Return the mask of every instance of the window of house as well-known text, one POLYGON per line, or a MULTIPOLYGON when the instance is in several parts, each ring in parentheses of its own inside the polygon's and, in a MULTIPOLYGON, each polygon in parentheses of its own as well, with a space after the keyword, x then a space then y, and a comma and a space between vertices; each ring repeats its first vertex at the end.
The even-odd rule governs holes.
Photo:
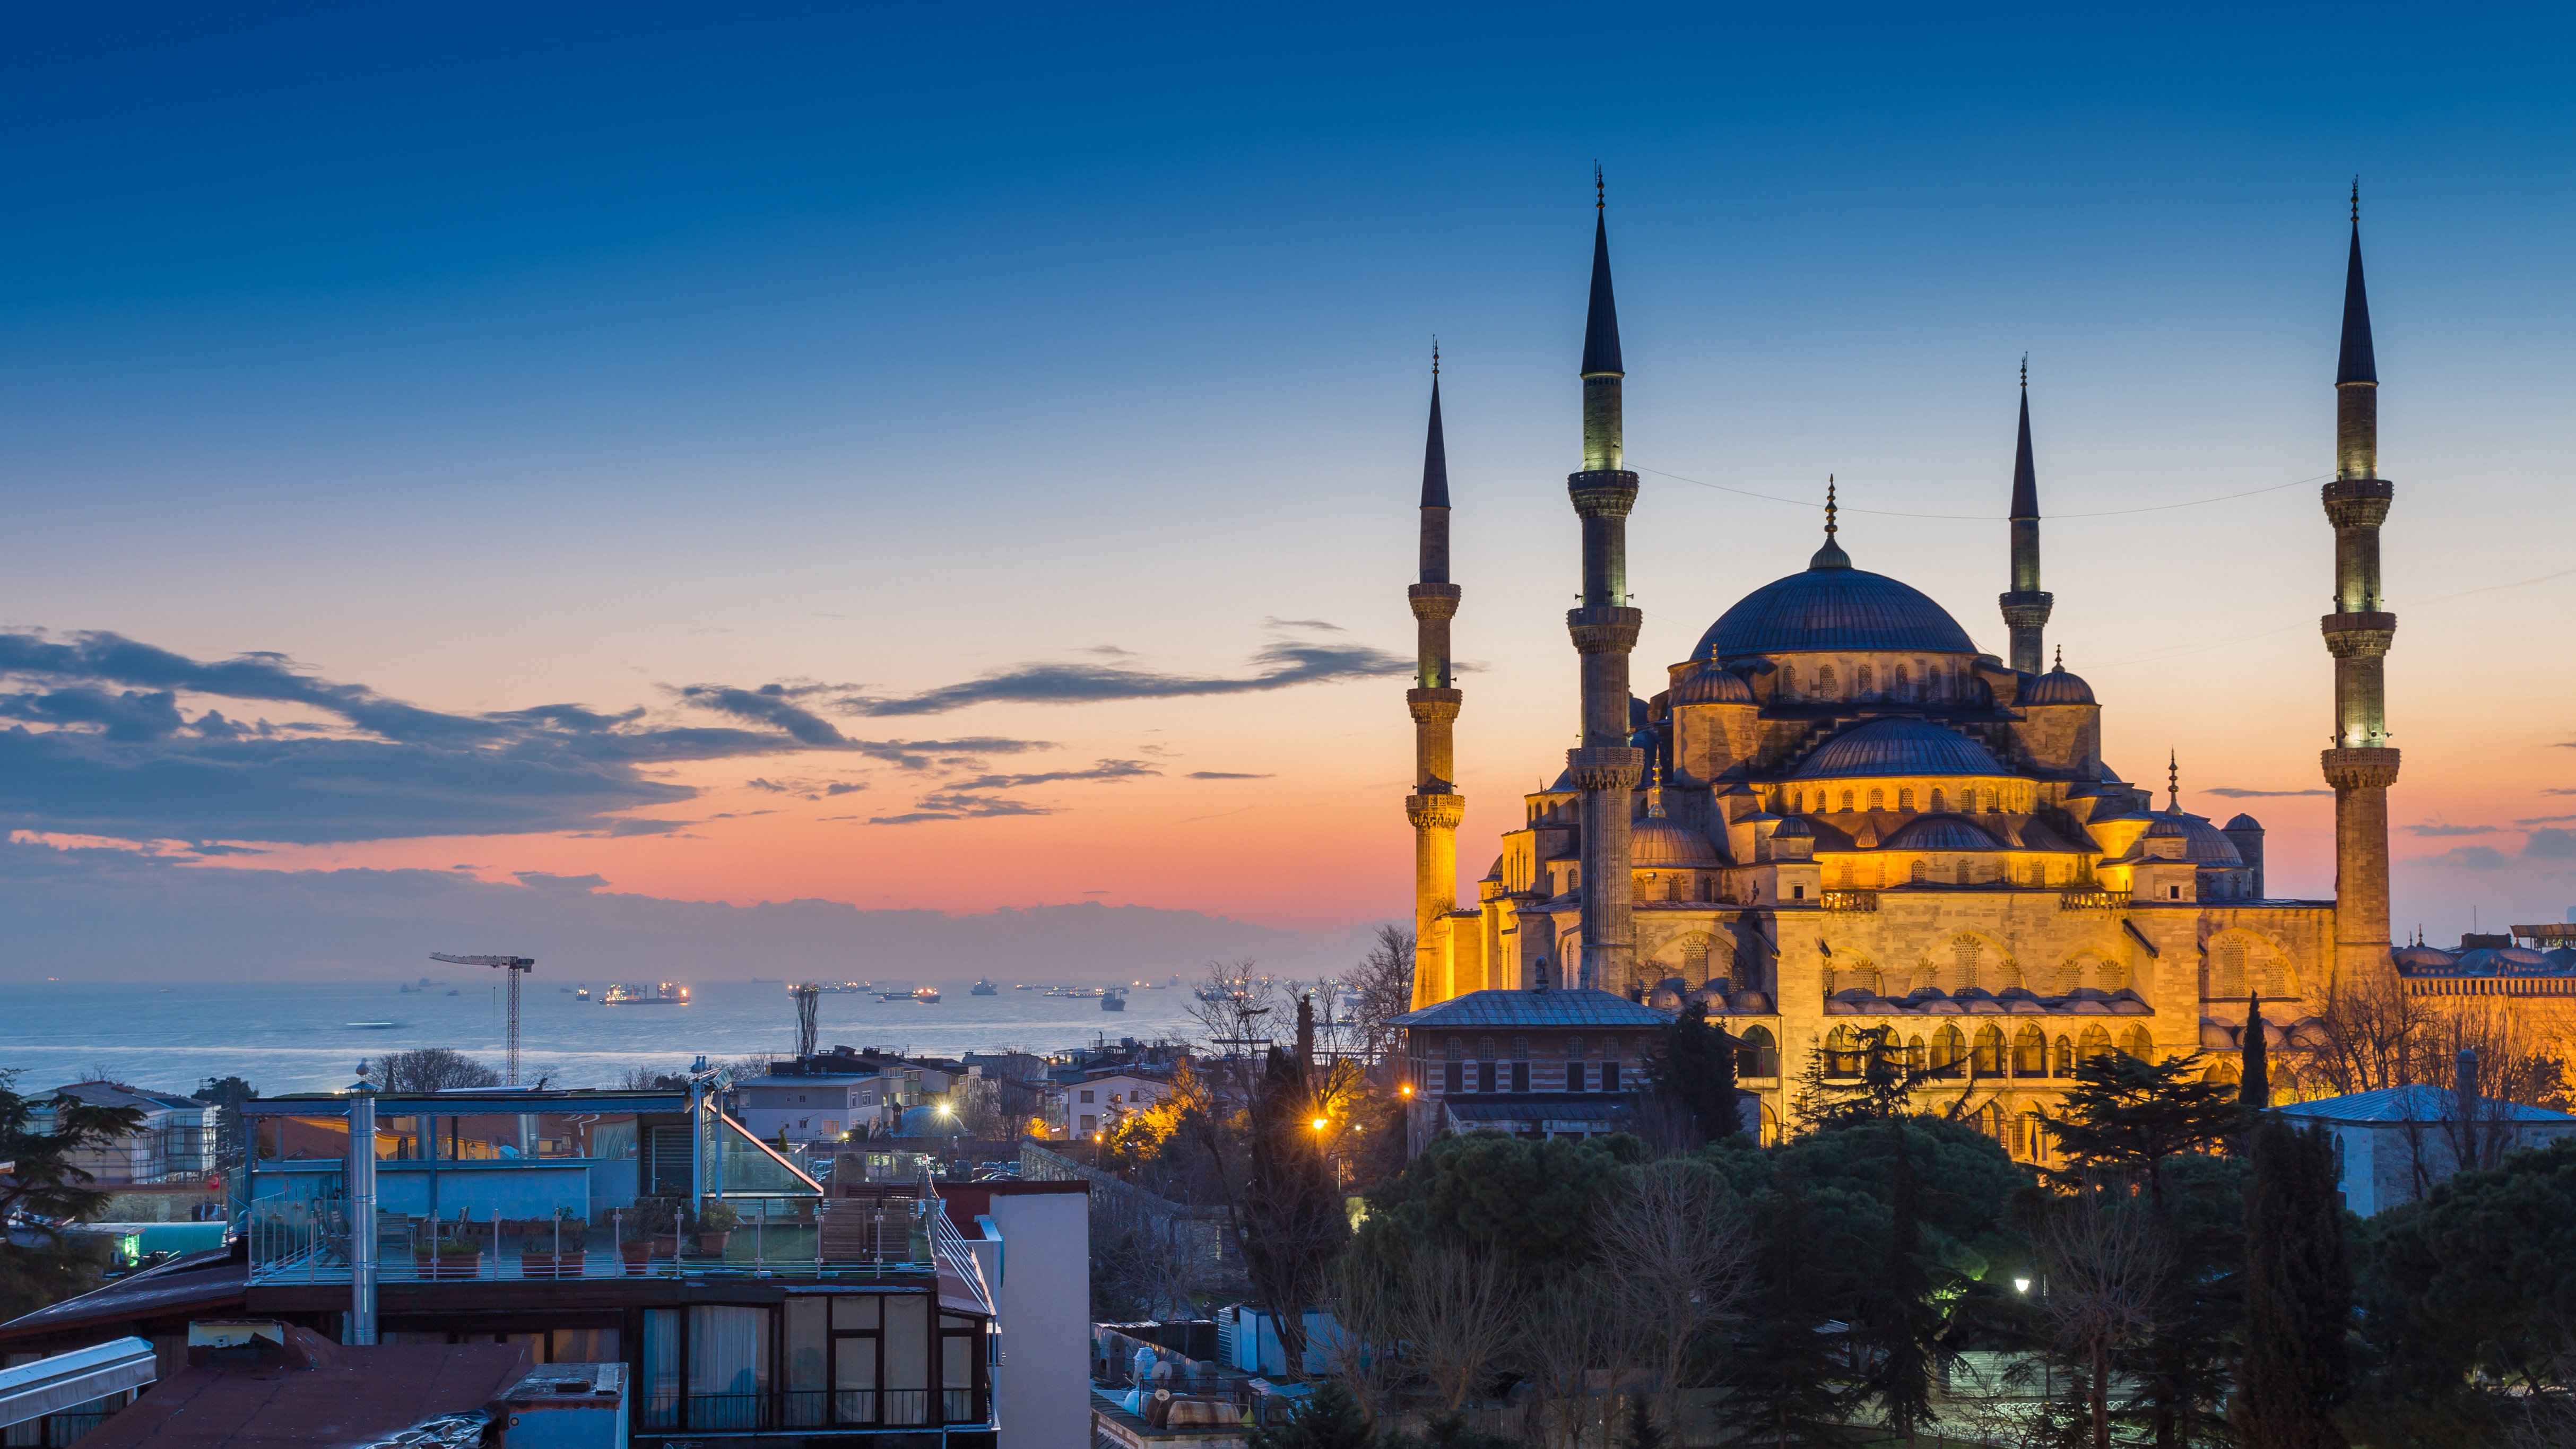
POLYGON ((1599 1064, 1600 1088, 1603 1092, 1618 1092, 1620 1088, 1620 1063, 1616 1060, 1605 1060, 1599 1064))
POLYGON ((2040 1077, 2046 1075, 2047 1042, 2044 1033, 2034 1025, 2025 1025, 2015 1036, 2013 1051, 2013 1074, 2017 1077, 2040 1077))
POLYGON ((2174 900, 2180 900, 2182 893, 2182 888, 2178 885, 2170 885, 2168 888, 2168 898, 2174 900))
POLYGON ((1835 696, 1837 688, 1835 670, 1829 665, 1818 667, 1816 689, 1819 696, 1830 699, 1835 696))
POLYGON ((1755 1025, 1748 1028, 1738 1037, 1742 1044, 1737 1051, 1737 1069, 1739 1077, 1767 1078, 1777 1076, 1779 1067, 1776 1040, 1766 1027, 1755 1025))
POLYGON ((1938 788, 1934 788, 1929 792, 1928 803, 1929 810, 1935 812, 1942 812, 1948 810, 1944 791, 1938 788))
POLYGON ((1855 687, 1857 695, 1865 697, 1874 692, 1873 673, 1871 666, 1864 664, 1857 667, 1855 677, 1855 687))
MULTIPOLYGON (((1978 983, 1978 944, 1974 939, 1962 938, 1953 942, 1953 991, 1963 990, 1975 987, 1978 983)), ((1964 860, 1960 865, 1962 883, 1966 883, 1964 860)))
POLYGON ((1906 1063, 1908 1070, 1919 1073, 1927 1069, 1927 1056, 1924 1038, 1918 1034, 1908 1038, 1905 1050, 1906 1063))
POLYGON ((1529 1089, 1529 1063, 1525 1060, 1515 1060, 1510 1063, 1510 1090, 1517 1093, 1526 1093, 1529 1089))
POLYGON ((1895 667, 1892 676, 1892 685, 1894 693, 1901 699, 1910 698, 1912 693, 1911 684, 1911 677, 1907 668, 1903 664, 1895 667))
POLYGON ((1489 1058, 1479 1061, 1477 1076, 1479 1092, 1490 1094, 1497 1090, 1497 1064, 1489 1058))
POLYGON ((1853 792, 1846 790, 1841 793, 1841 809, 1848 812, 1854 808, 1854 797, 1853 792))
POLYGON ((1868 809, 1878 810, 1883 808, 1885 796, 1882 789, 1873 788, 1867 793, 1868 809))
POLYGON ((1900 788, 1898 792, 1898 809, 1905 811, 1910 811, 1914 809, 1914 791, 1910 788, 1900 788))
POLYGON ((1080 1118, 1080 1131, 1087 1133, 1097 1130, 1097 1114, 1082 1114, 1080 1118))
POLYGON ((1825 1045, 1824 1075, 1829 1079, 1850 1080, 1860 1076, 1863 1063, 1863 1050, 1857 1033, 1847 1026, 1838 1026, 1828 1035, 1825 1045))
POLYGON ((1451 1060, 1444 1063, 1444 1091, 1450 1095, 1458 1095, 1464 1092, 1464 1062, 1457 1060, 1451 1060))
POLYGON ((1792 885, 1792 899, 1801 901, 1805 899, 1805 886, 1802 884, 1792 885))
POLYGON ((2055 1046, 2053 1075, 2061 1077, 2072 1076, 2075 1064, 2074 1048, 2069 1038, 2061 1036, 2056 1039, 2055 1046))

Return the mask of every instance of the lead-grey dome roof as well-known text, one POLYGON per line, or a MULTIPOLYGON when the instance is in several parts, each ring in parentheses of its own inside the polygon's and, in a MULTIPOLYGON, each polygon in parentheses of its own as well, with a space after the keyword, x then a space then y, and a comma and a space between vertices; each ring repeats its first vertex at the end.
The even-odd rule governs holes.
POLYGON ((1805 651, 1975 654, 1975 646, 1958 623, 1930 598, 1894 578, 1831 563, 1821 551, 1818 565, 1766 585, 1731 606, 1701 638, 1696 657, 1727 661, 1766 654, 1805 651))
POLYGON ((2040 674, 2019 691, 2018 703, 2028 705, 2089 705, 2097 703, 2088 683, 2079 676, 2069 673, 2060 664, 2048 672, 2040 674))
POLYGON ((1884 839, 1882 846, 1893 849, 1960 850, 1992 850, 2000 847, 1993 835, 1955 814, 1924 815, 1909 822, 1884 839))
POLYGON ((1845 730, 1808 756, 1791 775, 1792 779, 1908 775, 2003 775, 2008 773, 1981 744, 1961 733, 1919 718, 1888 717, 1870 720, 1845 730))

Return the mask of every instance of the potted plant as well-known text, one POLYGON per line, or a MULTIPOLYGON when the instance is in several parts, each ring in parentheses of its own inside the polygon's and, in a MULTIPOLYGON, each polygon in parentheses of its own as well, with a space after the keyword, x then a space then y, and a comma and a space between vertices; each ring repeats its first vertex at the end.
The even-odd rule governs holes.
POLYGON ((696 1217, 695 1232, 697 1250, 702 1256, 720 1257, 726 1252, 732 1230, 739 1222, 739 1215, 731 1206, 720 1201, 705 1203, 696 1217))
POLYGON ((522 1238, 522 1277, 537 1278, 581 1277, 585 1270, 587 1226, 567 1207, 559 1209, 555 1217, 530 1221, 522 1238))
POLYGON ((478 1277, 481 1246, 478 1242, 433 1236, 429 1241, 414 1244, 416 1276, 429 1280, 470 1279, 478 1277))
POLYGON ((619 1244, 619 1252, 628 1276, 644 1276, 653 1257, 677 1258, 679 1205, 676 1199, 664 1197, 638 1198, 632 1210, 624 1215, 626 1231, 619 1244))

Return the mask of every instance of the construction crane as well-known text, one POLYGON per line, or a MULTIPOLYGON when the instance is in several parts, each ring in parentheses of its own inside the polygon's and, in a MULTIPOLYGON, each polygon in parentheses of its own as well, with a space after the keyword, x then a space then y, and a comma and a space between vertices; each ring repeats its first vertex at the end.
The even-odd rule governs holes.
POLYGON ((794 1000, 797 1017, 797 1056, 801 1059, 810 1057, 815 1053, 818 1043, 818 1013, 820 986, 816 983, 800 983, 789 986, 789 993, 794 1000))
POLYGON ((431 953, 429 959, 445 963, 486 966, 503 970, 507 981, 506 1044, 506 1084, 514 1086, 520 1083, 521 1045, 521 977, 533 971, 535 959, 509 955, 469 955, 431 953))

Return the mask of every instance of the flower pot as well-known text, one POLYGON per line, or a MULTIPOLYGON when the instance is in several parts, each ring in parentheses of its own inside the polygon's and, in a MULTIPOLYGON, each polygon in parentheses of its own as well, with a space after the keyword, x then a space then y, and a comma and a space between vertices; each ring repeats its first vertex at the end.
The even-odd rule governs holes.
POLYGON ((696 1245, 698 1253, 703 1256, 721 1257, 727 1250, 732 1230, 701 1231, 696 1234, 696 1245))
POLYGON ((527 1278, 578 1278, 585 1274, 586 1253, 583 1249, 563 1252, 527 1251, 522 1252, 522 1277, 527 1278))
POLYGON ((445 1252, 434 1254, 414 1252, 416 1275, 426 1281, 472 1279, 479 1276, 480 1252, 445 1252))
POLYGON ((618 1251, 627 1276, 643 1276, 648 1273, 652 1246, 649 1240, 631 1240, 620 1243, 618 1251))

